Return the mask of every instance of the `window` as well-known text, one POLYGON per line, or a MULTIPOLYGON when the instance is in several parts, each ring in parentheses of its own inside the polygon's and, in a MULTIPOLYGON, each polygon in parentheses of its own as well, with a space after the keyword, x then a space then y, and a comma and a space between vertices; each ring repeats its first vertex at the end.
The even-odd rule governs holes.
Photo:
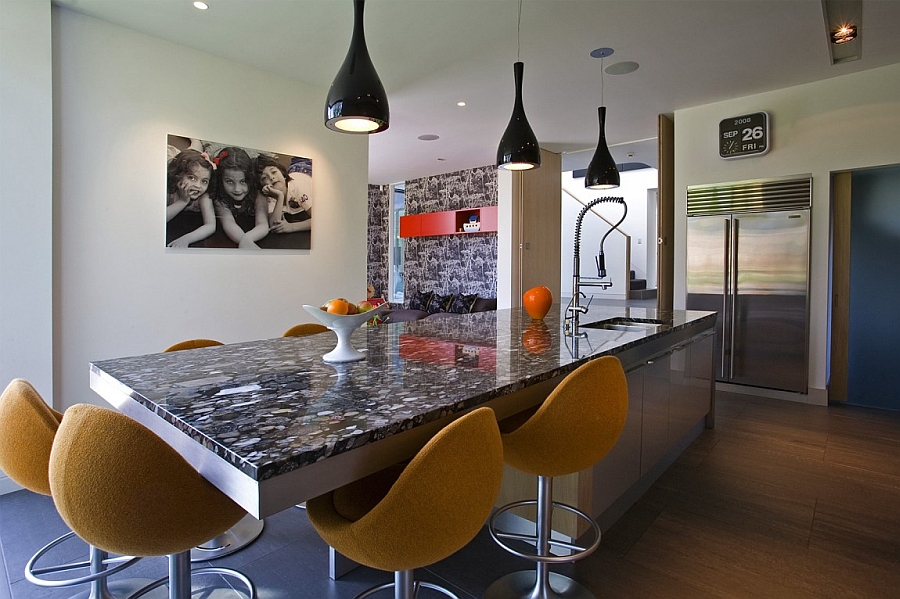
POLYGON ((404 303, 404 260, 405 240, 399 237, 400 223, 400 217, 405 216, 405 183, 398 183, 392 186, 391 203, 390 231, 391 245, 390 270, 388 278, 389 290, 389 301, 395 303, 404 303))

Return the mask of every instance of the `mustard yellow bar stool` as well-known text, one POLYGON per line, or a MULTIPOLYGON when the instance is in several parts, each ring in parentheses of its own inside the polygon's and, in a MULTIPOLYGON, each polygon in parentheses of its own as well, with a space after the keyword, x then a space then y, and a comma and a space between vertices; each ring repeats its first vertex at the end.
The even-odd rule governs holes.
MULTIPOLYGON (((0 396, 0 468, 16 483, 33 492, 47 496, 51 495, 48 471, 51 448, 64 414, 49 407, 34 387, 25 379, 13 379, 0 396)), ((38 563, 50 550, 74 537, 75 532, 69 532, 44 546, 28 560, 25 569, 26 579, 37 586, 54 588, 90 584, 89 590, 75 596, 91 599, 110 599, 127 595, 147 583, 146 579, 130 579, 108 583, 108 577, 135 563, 141 558, 129 556, 110 557, 108 553, 90 545, 88 561, 72 562, 52 566, 38 567, 38 563), (57 575, 87 568, 88 575, 63 580, 57 575)))
POLYGON ((163 351, 165 352, 169 352, 218 346, 225 345, 221 342, 216 340, 200 338, 198 339, 191 339, 179 342, 170 346, 163 351))
POLYGON ((304 336, 327 332, 329 329, 323 325, 316 323, 303 323, 294 326, 286 330, 282 335, 282 337, 304 336))
POLYGON ((168 583, 170 599, 190 599, 192 575, 215 574, 238 580, 246 589, 245 597, 254 599, 257 591, 251 580, 237 570, 215 567, 190 569, 190 548, 225 531, 243 517, 245 511, 205 479, 170 446, 143 425, 119 412, 86 404, 78 404, 68 409, 57 433, 50 456, 49 475, 52 497, 63 520, 82 538, 106 551, 142 556, 169 556, 169 575, 148 585, 130 597, 134 599, 168 583))
POLYGON ((590 599, 594 597, 586 588, 570 578, 549 571, 550 564, 573 562, 590 555, 599 545, 601 532, 598 525, 589 515, 573 507, 552 500, 552 477, 575 473, 591 466, 603 458, 615 444, 624 426, 628 410, 628 392, 626 378, 619 359, 606 355, 584 364, 565 377, 530 418, 512 432, 502 435, 505 462, 518 470, 538 476, 537 499, 515 502, 499 508, 489 520, 489 529, 494 540, 510 553, 536 562, 536 569, 512 573, 497 580, 486 591, 483 599, 590 599), (552 539, 552 515, 555 508, 567 511, 588 522, 591 526, 593 541, 583 546, 552 539), (526 535, 500 530, 496 521, 510 510, 522 506, 536 506, 535 535, 526 535), (570 551, 568 555, 553 555, 550 550, 554 547, 570 551), (535 546, 535 552, 522 551, 523 543, 535 546))
POLYGON ((500 436, 493 409, 478 408, 448 425, 434 436, 408 464, 397 465, 308 501, 307 512, 310 522, 326 542, 340 553, 363 565, 394 573, 394 582, 374 587, 358 595, 360 599, 393 586, 395 599, 412 599, 420 587, 430 588, 456 599, 452 591, 431 583, 415 581, 412 570, 432 564, 451 555, 472 540, 486 521, 499 492, 503 464, 500 436))
MULTIPOLYGON (((264 522, 247 513, 240 521, 223 533, 195 547, 191 553, 191 561, 195 562, 212 560, 229 555, 247 546, 259 537, 264 528, 264 522)), ((211 339, 200 338, 186 340, 172 345, 163 351, 170 352, 208 347, 223 346, 222 342, 211 339)))

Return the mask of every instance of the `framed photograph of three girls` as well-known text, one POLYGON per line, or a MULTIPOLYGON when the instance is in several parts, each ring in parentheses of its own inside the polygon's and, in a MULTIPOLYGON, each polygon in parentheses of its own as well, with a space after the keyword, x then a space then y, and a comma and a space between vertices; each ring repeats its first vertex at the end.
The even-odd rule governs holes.
POLYGON ((310 159, 169 134, 167 150, 166 246, 176 248, 222 248, 310 250, 312 217, 312 163, 310 159))

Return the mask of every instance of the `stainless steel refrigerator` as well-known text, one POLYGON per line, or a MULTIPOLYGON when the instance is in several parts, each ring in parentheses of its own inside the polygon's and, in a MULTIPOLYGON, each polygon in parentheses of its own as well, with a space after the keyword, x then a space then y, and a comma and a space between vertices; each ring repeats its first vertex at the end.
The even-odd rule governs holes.
POLYGON ((802 393, 807 393, 808 371, 808 334, 809 248, 811 179, 808 175, 784 179, 767 179, 715 185, 692 186, 688 188, 686 308, 719 312, 715 352, 717 381, 802 393))

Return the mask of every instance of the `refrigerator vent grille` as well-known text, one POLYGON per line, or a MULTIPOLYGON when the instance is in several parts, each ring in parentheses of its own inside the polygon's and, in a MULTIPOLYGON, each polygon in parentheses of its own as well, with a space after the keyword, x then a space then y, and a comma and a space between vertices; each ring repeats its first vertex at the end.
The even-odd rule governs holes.
POLYGON ((722 213, 809 209, 811 204, 811 194, 812 178, 808 176, 803 178, 759 180, 711 185, 696 185, 687 187, 687 216, 722 213))

